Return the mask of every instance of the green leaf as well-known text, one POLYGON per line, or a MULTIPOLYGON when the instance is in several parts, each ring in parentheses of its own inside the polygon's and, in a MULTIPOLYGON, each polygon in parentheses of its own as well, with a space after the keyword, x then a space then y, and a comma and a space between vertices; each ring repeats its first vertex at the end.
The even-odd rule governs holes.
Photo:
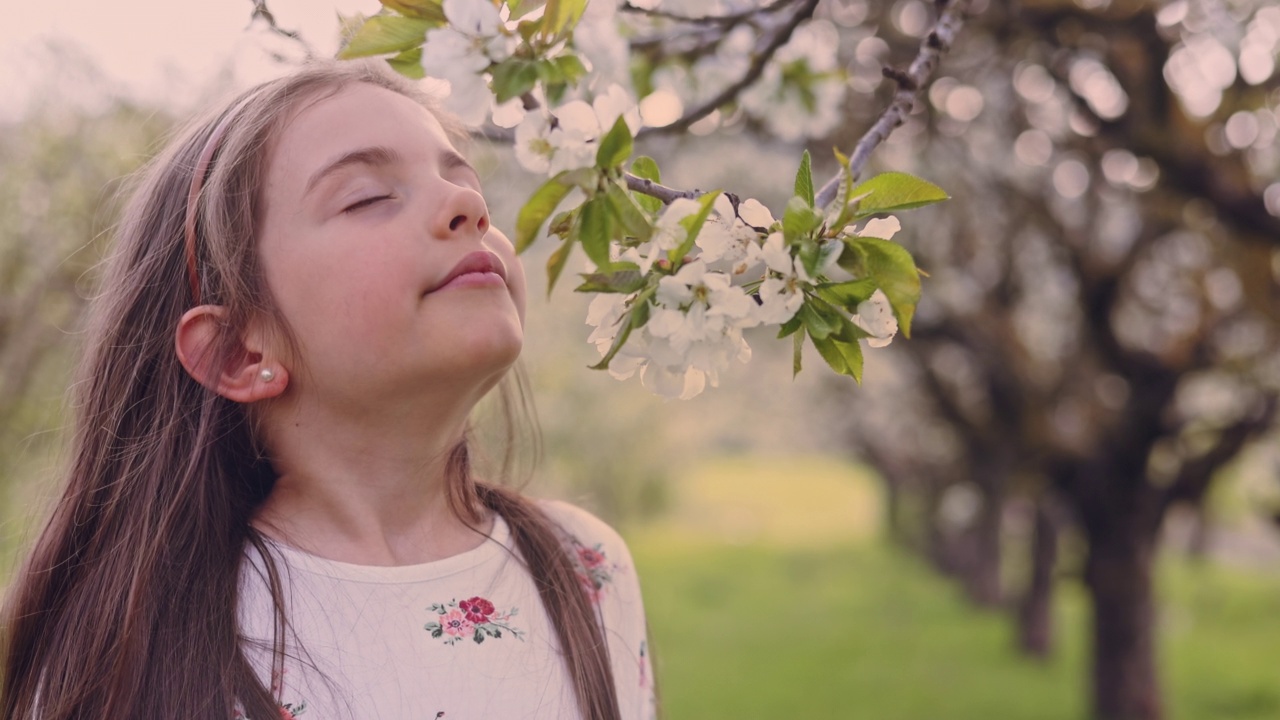
POLYGON ((810 336, 817 340, 825 340, 831 334, 839 330, 839 321, 825 317, 815 307, 811 298, 806 297, 797 314, 810 336))
POLYGON ((610 272, 585 273, 580 275, 585 281, 574 290, 578 292, 617 293, 632 293, 644 287, 646 278, 636 269, 624 269, 610 272))
MULTIPOLYGON (((660 172, 657 164, 651 157, 643 156, 637 158, 632 162, 631 173, 637 177, 649 180, 655 183, 660 183, 660 172)), ((648 195, 633 193, 640 206, 652 215, 658 214, 663 206, 661 200, 648 195)))
POLYGON ((519 212, 517 216, 515 246, 517 252, 522 252, 535 240, 542 225, 573 187, 562 174, 549 180, 537 189, 519 212))
POLYGON ((858 203, 854 219, 861 219, 875 214, 914 208, 924 206, 950 198, 941 188, 929 182, 905 173, 897 172, 888 172, 873 177, 857 185, 851 192, 855 196, 864 196, 858 203))
POLYGON ((633 139, 629 127, 622 116, 619 116, 610 130, 600 141, 597 152, 596 166, 601 169, 608 169, 618 167, 630 157, 633 147, 633 139))
POLYGON ((780 339, 792 334, 801 329, 802 322, 798 313, 789 320, 781 325, 777 338, 780 339))
POLYGON ((920 274, 910 253, 897 243, 877 238, 859 237, 851 240, 861 255, 870 278, 884 292, 905 337, 910 337, 910 323, 921 295, 921 283, 920 274))
POLYGON ((610 206, 614 213, 625 234, 643 242, 649 239, 652 233, 653 227, 647 215, 637 204, 633 196, 617 180, 608 184, 606 192, 610 202, 610 206))
POLYGON ((811 158, 809 153, 806 149, 802 156, 801 163, 795 179, 795 196, 800 198, 806 202, 811 208, 815 201, 811 167, 811 158))
POLYGON ((871 278, 852 281, 836 283, 825 283, 817 285, 815 289, 818 296, 832 305, 846 309, 850 314, 855 313, 858 304, 870 298, 876 288, 875 282, 871 278))
POLYGON ((369 18, 364 22, 337 55, 338 59, 350 59, 390 53, 398 53, 419 47, 424 43, 426 31, 439 24, 428 20, 392 15, 378 15, 369 18))
POLYGON ((401 75, 411 79, 421 79, 425 77, 425 73, 421 64, 422 48, 417 47, 402 52, 395 56, 387 59, 388 64, 401 75))
POLYGON ((431 21, 438 25, 443 25, 448 21, 442 9, 442 3, 436 0, 379 0, 383 7, 395 11, 407 17, 431 21))
POLYGON ((495 94, 497 103, 502 103, 532 90, 538 84, 538 63, 516 58, 511 58, 492 67, 492 89, 495 94))
POLYGON ((856 208, 856 203, 851 203, 853 183, 854 182, 849 165, 849 158, 842 153, 838 148, 833 148, 834 155, 840 170, 840 178, 837 193, 831 204, 823 209, 829 228, 841 229, 851 222, 856 208))
POLYGON ((570 54, 565 54, 551 60, 551 63, 557 67, 566 83, 575 84, 583 77, 587 74, 587 69, 583 63, 576 55, 570 54))
MULTIPOLYGON (((794 334, 793 347, 793 379, 802 370, 802 351, 805 338, 805 332, 794 334)), ((797 328, 800 326, 797 322, 797 328)))
POLYGON ((843 355, 835 346, 835 341, 825 338, 811 337, 812 343, 819 353, 832 369, 841 374, 848 374, 848 367, 843 355))
POLYGON ((647 291, 639 295, 636 299, 632 301, 630 324, 632 329, 637 329, 642 327, 648 322, 652 306, 648 301, 655 294, 655 290, 647 291))
POLYGON ((548 280, 548 295, 549 297, 566 264, 574 243, 572 239, 566 239, 549 257, 546 265, 548 280))
POLYGON ((813 344, 823 358, 833 370, 840 374, 852 377, 860 384, 863 368, 863 357, 859 343, 847 343, 827 338, 823 339, 812 338, 813 344))
POLYGON ((840 254, 844 249, 844 243, 834 239, 821 243, 806 238, 802 241, 799 256, 809 277, 815 279, 819 277, 821 269, 826 267, 833 256, 840 254))
POLYGON ((554 37, 566 30, 572 28, 577 22, 585 9, 587 0, 548 0, 545 7, 542 29, 545 36, 554 37))
POLYGON ((507 0, 507 5, 510 10, 510 20, 517 20, 546 5, 544 0, 507 0))
POLYGON ((548 225, 547 231, 549 236, 554 235, 562 238, 566 238, 572 229, 576 218, 578 207, 572 209, 560 212, 552 218, 548 225))
POLYGON ((526 43, 530 43, 534 37, 541 29, 541 18, 537 20, 525 20, 518 23, 516 29, 518 34, 526 43))
POLYGON ((615 221, 607 196, 602 195, 590 199, 583 204, 579 217, 579 227, 578 238, 589 259, 600 269, 607 269, 612 263, 609 250, 615 231, 615 221))
POLYGON ((794 195, 788 202, 784 212, 782 223, 784 236, 788 244, 794 244, 811 234, 822 222, 823 217, 801 198, 794 195))
POLYGON ((684 218, 680 222, 687 232, 687 236, 684 242, 675 250, 669 252, 669 259, 674 263, 681 261, 692 249, 695 243, 697 235, 700 231, 711 211, 720 191, 716 190, 706 193, 697 199, 700 206, 699 211, 684 218))

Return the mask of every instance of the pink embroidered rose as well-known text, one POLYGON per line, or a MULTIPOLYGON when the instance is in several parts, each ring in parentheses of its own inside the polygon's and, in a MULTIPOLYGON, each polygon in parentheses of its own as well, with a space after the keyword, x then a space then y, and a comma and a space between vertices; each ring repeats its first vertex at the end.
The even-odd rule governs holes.
POLYGON ((461 638, 469 636, 474 632, 474 625, 460 609, 454 609, 440 617, 440 624, 444 633, 457 638, 461 638))
POLYGON ((494 605, 489 601, 480 597, 473 597, 458 604, 459 608, 465 615, 466 620, 474 624, 482 624, 490 621, 490 617, 495 611, 494 605))
POLYGON ((593 549, 582 546, 578 546, 578 550, 579 560, 588 570, 600 566, 606 562, 606 558, 604 554, 598 550, 593 549))

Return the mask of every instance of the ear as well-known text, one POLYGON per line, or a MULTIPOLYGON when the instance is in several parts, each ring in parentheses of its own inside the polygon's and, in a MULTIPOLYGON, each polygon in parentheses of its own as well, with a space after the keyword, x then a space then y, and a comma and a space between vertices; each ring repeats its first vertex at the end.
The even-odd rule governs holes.
POLYGON ((175 350, 180 362, 192 378, 219 395, 235 402, 248 403, 275 397, 284 392, 288 383, 288 372, 280 362, 271 358, 266 346, 264 333, 255 327, 242 334, 239 346, 219 367, 215 355, 216 345, 226 320, 226 308, 216 305, 202 305, 189 309, 179 321, 175 336, 175 350))

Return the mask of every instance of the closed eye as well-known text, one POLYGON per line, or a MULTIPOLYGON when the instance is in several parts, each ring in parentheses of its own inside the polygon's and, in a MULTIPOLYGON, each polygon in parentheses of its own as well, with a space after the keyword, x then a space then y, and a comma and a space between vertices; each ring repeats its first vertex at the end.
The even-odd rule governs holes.
POLYGON ((366 198, 358 201, 347 207, 342 210, 343 213, 349 213, 372 205, 382 200, 391 199, 392 195, 380 195, 366 198))

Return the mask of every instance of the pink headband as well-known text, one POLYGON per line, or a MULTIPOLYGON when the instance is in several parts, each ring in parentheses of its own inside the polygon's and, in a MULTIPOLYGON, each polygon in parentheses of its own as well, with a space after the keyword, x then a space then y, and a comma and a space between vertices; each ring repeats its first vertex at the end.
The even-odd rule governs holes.
POLYGON ((255 93, 251 93, 239 101, 236 105, 221 118, 209 136, 199 157, 190 183, 185 216, 185 247, 188 276, 195 305, 201 305, 200 281, 197 263, 197 248, 196 225, 199 197, 214 154, 217 150, 222 138, 232 121, 255 93))

